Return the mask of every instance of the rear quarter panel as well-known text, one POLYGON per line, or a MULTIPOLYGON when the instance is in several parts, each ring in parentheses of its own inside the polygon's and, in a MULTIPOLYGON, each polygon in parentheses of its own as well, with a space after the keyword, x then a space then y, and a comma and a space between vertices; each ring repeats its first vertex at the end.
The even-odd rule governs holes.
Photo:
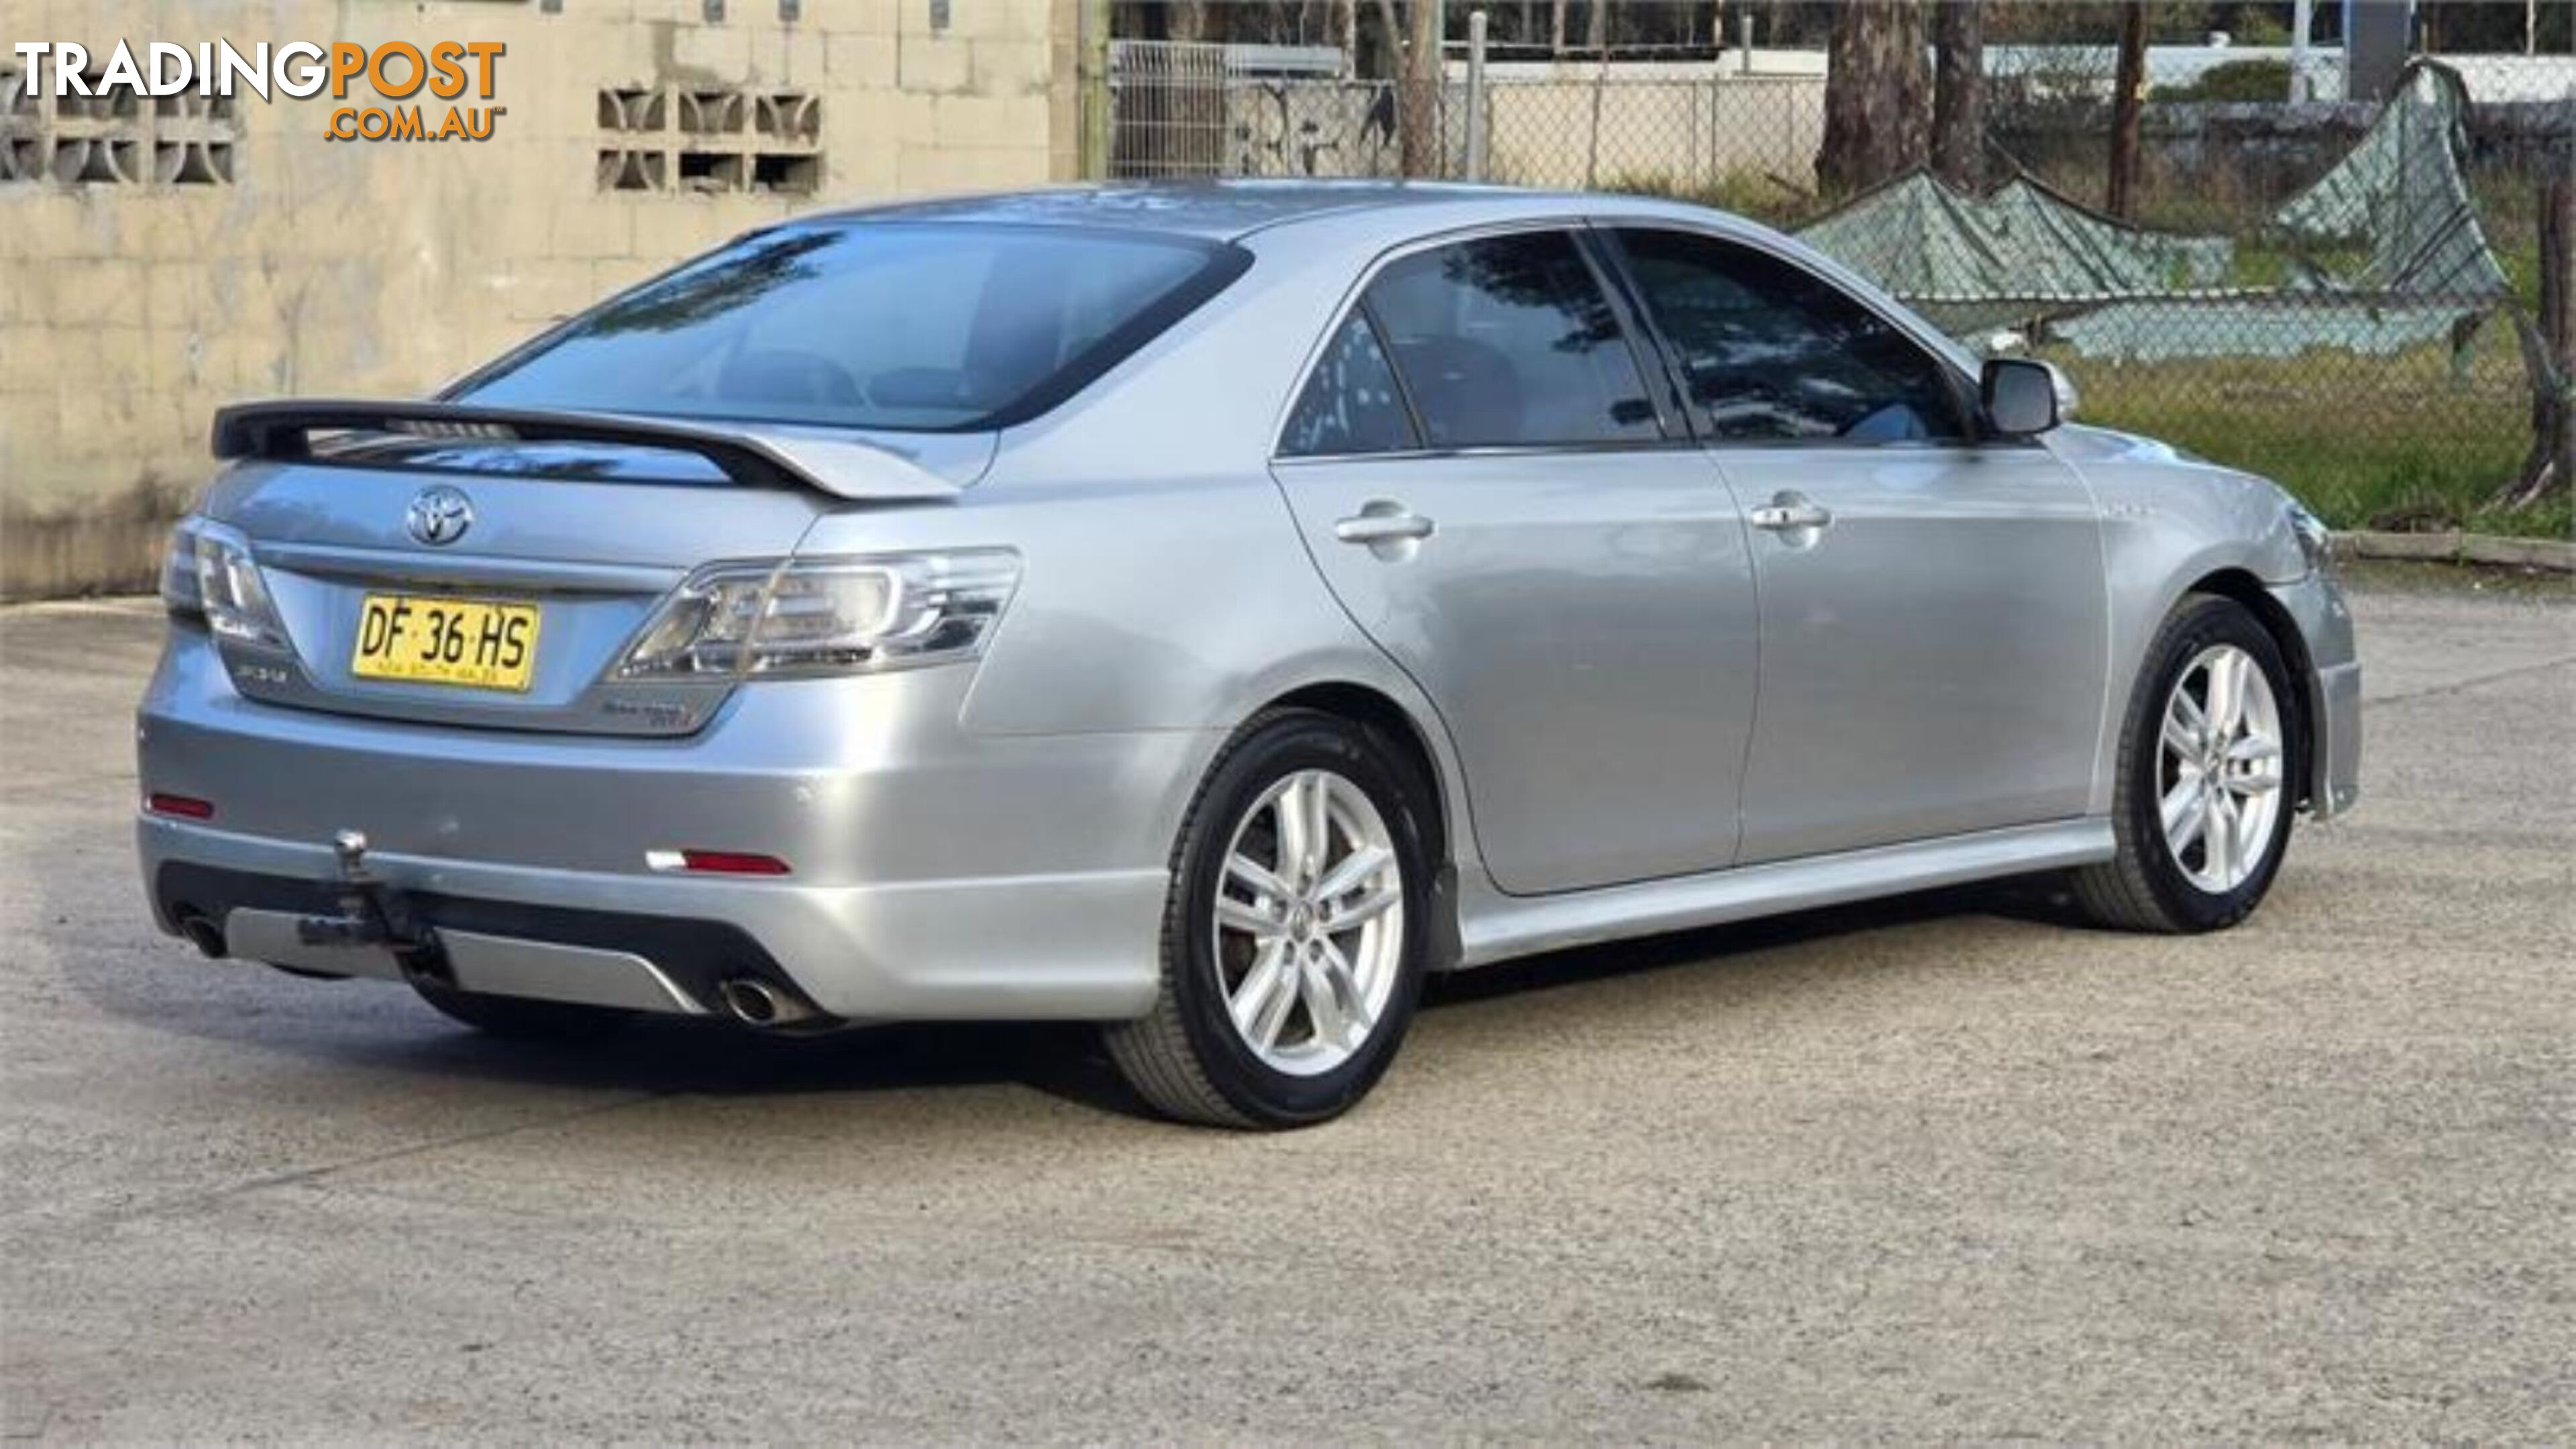
POLYGON ((1167 788, 1160 811, 1174 830, 1203 769, 1227 735, 1267 702, 1310 684, 1357 684, 1389 697, 1408 713, 1430 746, 1443 783, 1457 856, 1474 857, 1450 745, 1422 694, 1358 629, 1321 581, 1267 464, 1287 395, 1358 263, 1329 247, 1298 247, 1263 255, 1235 286, 1047 417, 1005 433, 988 474, 952 503, 892 510, 838 509, 818 521, 801 548, 808 553, 1009 545, 1023 556, 1022 581, 979 666, 960 719, 967 730, 1004 735, 1168 731, 1200 733, 1199 768, 1167 788))

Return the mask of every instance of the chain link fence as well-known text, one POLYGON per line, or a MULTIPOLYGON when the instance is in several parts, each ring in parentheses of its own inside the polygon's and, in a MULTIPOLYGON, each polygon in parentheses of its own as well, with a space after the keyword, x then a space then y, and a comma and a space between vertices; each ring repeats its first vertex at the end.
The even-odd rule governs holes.
MULTIPOLYGON (((2535 401, 2565 386, 2538 334, 2541 194, 2576 167, 2576 56, 2421 56, 2375 100, 2347 100, 2343 54, 2335 47, 2159 46, 2149 51, 2132 216, 2102 211, 2111 164, 2116 46, 2098 11, 2068 8, 2042 43, 1989 43, 1985 56, 1986 176, 1965 188, 1910 170, 1856 195, 1823 195, 1816 180, 1825 131, 1825 51, 1732 44, 1554 58, 1503 49, 1470 66, 1458 16, 1424 111, 1431 142, 1413 147, 1411 174, 1548 188, 1653 193, 1718 206, 1786 229, 1874 279, 1976 349, 2039 355, 2076 377, 2085 419, 2149 433, 2207 457, 2281 478, 2338 526, 2570 531, 2565 503, 2500 519, 2489 503, 2523 473, 2534 444, 2535 401)), ((1106 139, 1094 166, 1106 177, 1396 177, 1408 174, 1400 83, 1363 75, 1344 49, 1195 43, 1114 41, 1095 80, 1106 139)))

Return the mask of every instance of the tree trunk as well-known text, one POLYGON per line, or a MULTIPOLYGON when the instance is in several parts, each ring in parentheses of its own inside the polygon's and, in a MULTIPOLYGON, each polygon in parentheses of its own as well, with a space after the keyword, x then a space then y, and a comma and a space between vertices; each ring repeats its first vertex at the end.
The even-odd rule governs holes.
POLYGON ((1982 0, 1937 0, 1934 37, 1936 64, 1932 143, 1935 173, 1955 188, 1973 192, 1983 190, 1985 147, 1982 0))
POLYGON ((1609 0, 1588 0, 1587 11, 1586 48, 1596 56, 1600 56, 1606 51, 1609 35, 1609 0))
POLYGON ((2499 492, 2494 504, 2505 509, 2525 508, 2576 488, 2576 178, 2561 176, 2543 186, 2540 222, 2541 300, 2536 334, 2523 336, 2526 366, 2533 383, 2533 444, 2517 480, 2499 492))
POLYGON ((1831 196, 1869 188, 1926 161, 1931 80, 1925 58, 1923 22, 1918 0, 1849 0, 1835 10, 1829 38, 1823 139, 1815 166, 1818 189, 1831 196))
POLYGON ((2124 0, 2115 81, 2115 100, 2107 194, 2107 210, 2126 221, 2135 219, 2140 161, 2142 108, 2146 81, 2145 64, 2148 28, 2145 0, 2124 0))
POLYGON ((2558 387, 2554 410, 2555 484, 2535 478, 2535 498, 2553 489, 2561 494, 2576 491, 2576 179, 2563 173, 2549 187, 2544 215, 2551 238, 2543 245, 2544 273, 2550 284, 2543 298, 2554 353, 2558 387))
POLYGON ((1421 177, 1437 177, 1444 174, 1442 137, 1441 94, 1443 71, 1442 43, 1445 37, 1445 0, 1411 0, 1412 35, 1407 47, 1415 99, 1415 116, 1406 136, 1407 175, 1421 177))
POLYGON ((1407 24, 1399 25, 1396 0, 1376 0, 1394 62, 1400 166, 1405 178, 1435 177, 1441 174, 1439 91, 1443 0, 1410 0, 1407 24))
MULTIPOLYGON (((1229 173, 1229 138, 1226 131, 1223 86, 1187 83, 1171 87, 1163 139, 1170 148, 1165 175, 1221 176, 1229 173)), ((1213 39, 1216 21, 1206 0, 1177 0, 1166 8, 1167 40, 1178 43, 1203 44, 1213 39)))
POLYGON ((1565 51, 1569 0, 1551 0, 1550 23, 1550 48, 1552 57, 1561 56, 1565 51))

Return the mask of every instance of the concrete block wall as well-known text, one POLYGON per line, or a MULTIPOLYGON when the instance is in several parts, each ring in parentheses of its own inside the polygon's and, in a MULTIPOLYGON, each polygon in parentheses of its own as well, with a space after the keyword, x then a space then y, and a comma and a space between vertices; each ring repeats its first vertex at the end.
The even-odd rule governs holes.
MULTIPOLYGON (((1079 164, 1075 0, 725 0, 715 21, 702 0, 457 0, 0 0, 0 41, 77 41, 102 62, 117 41, 336 42, 501 41, 491 102, 505 108, 487 142, 332 141, 324 137, 335 107, 385 104, 359 81, 348 99, 236 99, 228 183, 0 181, 0 598, 147 586, 161 532, 212 471, 205 440, 214 406, 266 395, 418 395, 592 301, 744 230, 800 209, 926 192, 1020 186, 1073 177, 1079 164), (816 183, 811 191, 603 190, 600 153, 622 143, 602 127, 600 91, 657 88, 817 96, 816 183)), ((39 129, 24 105, 0 119, 0 145, 39 129)), ((433 127, 451 102, 416 95, 433 127)))

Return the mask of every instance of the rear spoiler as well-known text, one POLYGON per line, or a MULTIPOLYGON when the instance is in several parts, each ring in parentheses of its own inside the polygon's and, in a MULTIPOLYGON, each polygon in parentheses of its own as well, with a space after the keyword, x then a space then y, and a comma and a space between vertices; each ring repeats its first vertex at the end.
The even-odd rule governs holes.
POLYGON ((810 489, 851 500, 946 499, 958 495, 958 485, 884 447, 865 442, 745 425, 587 412, 502 408, 434 402, 315 399, 263 401, 221 407, 214 414, 211 443, 216 458, 301 459, 311 457, 313 433, 375 432, 464 441, 591 442, 684 452, 703 458, 742 486, 810 489))

